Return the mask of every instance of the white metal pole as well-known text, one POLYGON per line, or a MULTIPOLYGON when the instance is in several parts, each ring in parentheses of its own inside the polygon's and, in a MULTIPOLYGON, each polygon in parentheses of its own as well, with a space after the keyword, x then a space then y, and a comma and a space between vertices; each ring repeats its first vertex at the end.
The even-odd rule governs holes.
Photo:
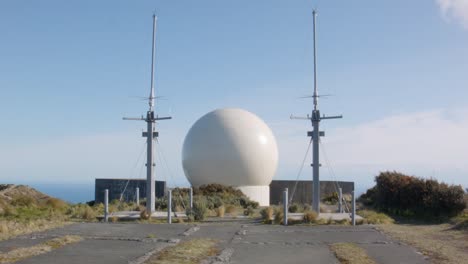
POLYGON ((153 147, 153 136, 154 124, 151 115, 154 112, 148 112, 147 120, 147 165, 146 163, 147 168, 147 172, 146 195, 146 208, 149 215, 153 213, 155 209, 155 188, 154 173, 154 169, 153 164, 154 166, 153 147))
POLYGON ((191 187, 190 190, 189 201, 190 205, 190 209, 193 209, 193 187, 191 187))
POLYGON ((314 67, 314 93, 313 97, 314 101, 314 110, 317 110, 318 100, 317 81, 317 74, 316 68, 317 70, 316 55, 316 17, 317 13, 316 10, 313 10, 313 47, 314 67))
POLYGON ((343 208, 342 204, 343 200, 342 193, 342 188, 338 188, 339 192, 338 197, 339 195, 339 200, 338 207, 339 213, 343 213, 343 208))
POLYGON ((104 218, 105 222, 108 222, 109 208, 109 190, 107 189, 105 189, 104 194, 104 207, 105 205, 104 212, 104 218))
POLYGON ((137 187, 136 190, 136 203, 138 207, 140 205, 139 196, 139 187, 137 187))
POLYGON ((313 136, 312 134, 313 144, 313 164, 312 162, 313 170, 313 199, 312 206, 314 211, 318 214, 320 214, 320 183, 319 170, 320 166, 319 155, 319 145, 320 133, 319 131, 320 113, 317 109, 318 104, 317 77, 316 49, 316 10, 313 10, 313 42, 314 64, 314 93, 313 97, 314 101, 314 109, 312 114, 313 136))
POLYGON ((288 224, 288 188, 285 188, 284 192, 283 193, 283 203, 284 207, 283 210, 284 210, 283 214, 284 216, 283 223, 286 227, 288 224))
POLYGON ((355 220, 356 212, 355 194, 355 191, 352 191, 352 225, 355 226, 356 222, 355 220))
POLYGON ((168 209, 168 220, 167 220, 170 225, 172 222, 172 190, 169 189, 168 192, 168 203, 167 207, 168 205, 167 211, 168 209))

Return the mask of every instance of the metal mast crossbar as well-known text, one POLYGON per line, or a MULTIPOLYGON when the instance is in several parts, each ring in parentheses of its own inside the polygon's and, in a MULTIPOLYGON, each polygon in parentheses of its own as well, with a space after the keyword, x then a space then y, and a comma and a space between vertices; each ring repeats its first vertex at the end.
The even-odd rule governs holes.
POLYGON ((155 193, 154 160, 154 139, 159 135, 157 131, 155 131, 155 125, 156 121, 161 120, 165 120, 173 118, 171 117, 158 117, 154 112, 155 91, 154 88, 154 74, 155 54, 156 34, 157 18, 155 14, 153 14, 153 27, 152 50, 151 75, 151 85, 150 94, 148 98, 149 109, 146 114, 146 119, 143 116, 135 118, 128 117, 124 117, 123 120, 144 120, 147 124, 147 131, 142 133, 142 136, 147 138, 147 160, 146 164, 147 172, 146 195, 146 210, 149 215, 155 211, 155 199, 156 193, 155 193))
POLYGON ((313 148, 312 157, 313 161, 311 165, 313 169, 313 188, 312 207, 315 212, 320 213, 320 188, 319 169, 320 165, 319 158, 319 143, 320 137, 326 136, 324 132, 319 130, 319 125, 321 120, 342 118, 342 115, 336 116, 328 116, 322 115, 321 117, 318 107, 318 100, 319 96, 317 88, 317 76, 316 43, 316 16, 317 14, 316 10, 313 10, 313 43, 314 65, 314 86, 313 101, 314 105, 313 110, 311 116, 307 115, 307 117, 296 117, 291 115, 290 119, 295 119, 310 120, 312 124, 313 130, 308 132, 307 135, 312 138, 313 144, 313 148))

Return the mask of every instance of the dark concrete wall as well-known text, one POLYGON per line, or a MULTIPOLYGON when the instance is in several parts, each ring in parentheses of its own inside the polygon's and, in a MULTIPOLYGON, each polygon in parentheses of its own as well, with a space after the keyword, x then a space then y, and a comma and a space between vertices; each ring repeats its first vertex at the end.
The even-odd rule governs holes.
MULTIPOLYGON (((138 186, 140 195, 140 199, 146 198, 146 179, 95 179, 95 201, 98 203, 104 203, 104 190, 107 189, 109 190, 109 201, 120 199, 120 196, 124 189, 126 190, 123 194, 123 200, 128 202, 136 200, 136 189, 138 186), (125 188, 126 184, 128 186, 125 188)), ((166 183, 163 181, 156 181, 156 197, 160 198, 164 196, 166 191, 166 183)))
MULTIPOLYGON (((282 198, 284 189, 288 187, 289 193, 290 198, 293 193, 294 187, 297 181, 287 180, 274 180, 270 185, 270 204, 275 205, 282 203, 282 198)), ((338 192, 337 188, 341 186, 343 194, 350 194, 354 189, 354 182, 332 181, 320 181, 320 193, 321 199, 333 193, 334 192, 338 192)), ((294 194, 292 202, 295 203, 311 203, 313 191, 312 190, 312 181, 298 181, 297 184, 296 190, 294 194)))

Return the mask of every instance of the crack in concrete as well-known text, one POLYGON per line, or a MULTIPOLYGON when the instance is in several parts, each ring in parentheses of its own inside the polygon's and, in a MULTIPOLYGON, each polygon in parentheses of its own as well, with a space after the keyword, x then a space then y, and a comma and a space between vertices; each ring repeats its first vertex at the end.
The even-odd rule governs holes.
POLYGON ((181 236, 189 236, 198 231, 201 228, 198 226, 195 226, 191 227, 181 234, 181 236))

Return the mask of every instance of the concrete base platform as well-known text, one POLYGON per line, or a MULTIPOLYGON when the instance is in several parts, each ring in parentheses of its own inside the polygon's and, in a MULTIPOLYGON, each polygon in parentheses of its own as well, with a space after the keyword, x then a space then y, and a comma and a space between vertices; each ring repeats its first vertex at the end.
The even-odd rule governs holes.
MULTIPOLYGON (((338 221, 341 220, 351 220, 351 214, 347 213, 321 213, 318 215, 318 219, 322 219, 327 220, 329 219, 338 221)), ((288 214, 289 218, 298 220, 303 218, 303 213, 290 213, 288 214)), ((356 220, 364 219, 361 216, 357 215, 356 216, 356 220)))
MULTIPOLYGON (((108 218, 112 217, 116 217, 120 220, 136 220, 140 219, 140 211, 120 211, 118 212, 110 213, 108 218)), ((167 211, 156 211, 152 213, 151 217, 153 218, 160 219, 167 218, 167 211)), ((186 216, 185 212, 173 212, 172 215, 174 217, 186 217, 186 216)), ((104 218, 104 217, 105 216, 101 215, 97 217, 100 220, 104 218)))
POLYGON ((429 263, 424 256, 412 248, 388 237, 371 226, 295 226, 265 225, 238 223, 205 223, 196 225, 184 224, 99 223, 78 223, 64 227, 39 233, 21 236, 7 241, 0 241, 0 250, 4 253, 19 248, 36 244, 54 238, 66 235, 80 235, 84 240, 78 243, 68 245, 50 252, 19 261, 17 264, 24 264, 28 263, 41 264, 57 263, 78 264, 86 263, 93 264, 118 264, 141 263, 140 259, 150 252, 158 252, 163 248, 169 246, 176 246, 176 243, 196 238, 211 239, 218 241, 217 246, 226 254, 205 263, 266 263, 270 264, 283 263, 340 263, 330 249, 332 243, 350 242, 364 249, 369 256, 379 263, 386 264, 402 263, 421 264, 429 263), (225 262, 215 262, 219 258, 225 262))

